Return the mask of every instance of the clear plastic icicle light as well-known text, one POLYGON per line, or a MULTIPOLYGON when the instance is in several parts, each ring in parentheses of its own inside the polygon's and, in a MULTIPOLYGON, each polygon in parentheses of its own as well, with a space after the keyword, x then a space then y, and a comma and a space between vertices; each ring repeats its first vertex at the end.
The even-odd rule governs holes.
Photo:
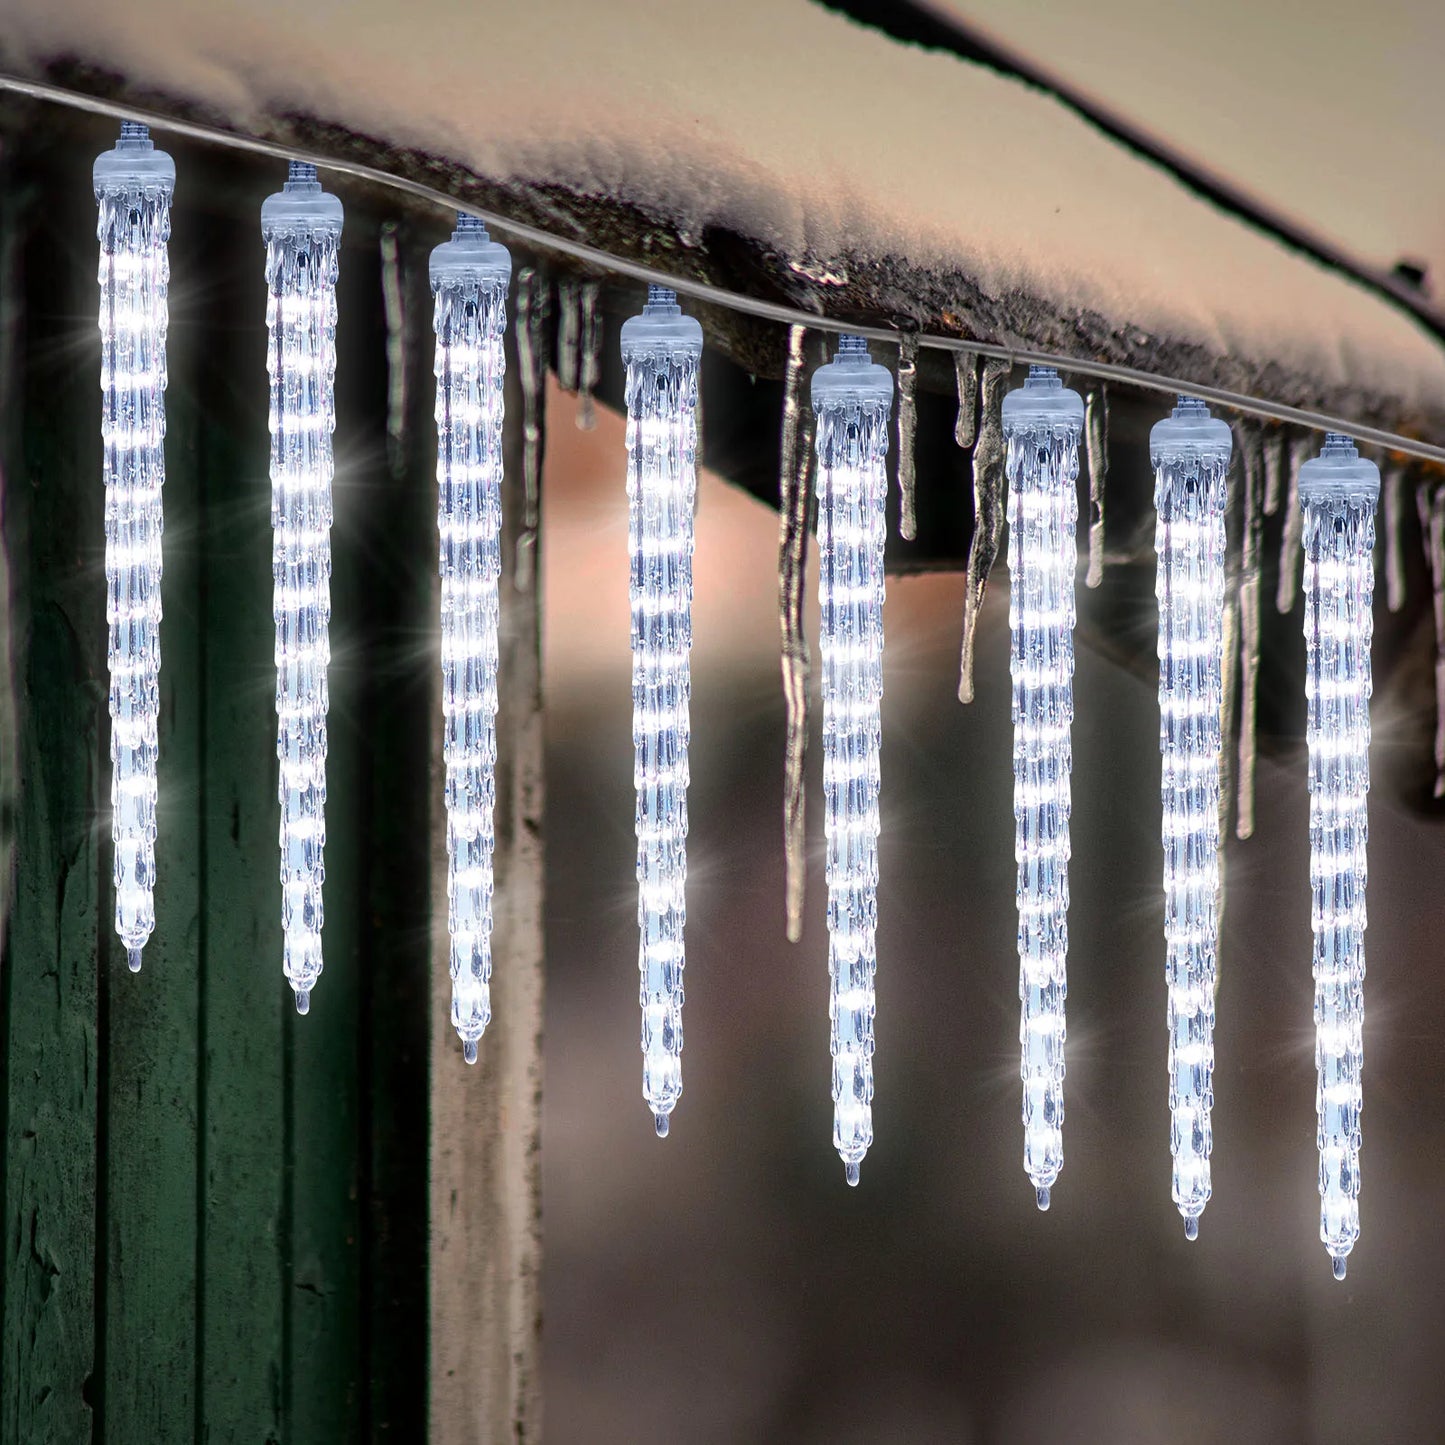
POLYGON ((703 341, 699 322, 682 314, 672 290, 652 285, 644 311, 623 324, 620 342, 626 373, 633 717, 635 761, 640 993, 642 1015, 643 1095, 653 1112, 657 1134, 664 1138, 682 1089, 681 1071, 685 904, 693 536, 698 370, 703 341))
POLYGON ((270 409, 276 693, 285 974, 294 989, 297 1012, 305 1014, 322 967, 322 894, 324 866, 330 595, 336 309, 335 290, 343 210, 339 200, 321 189, 313 165, 292 161, 284 189, 264 201, 261 218, 266 260, 270 409))
POLYGON ((1055 369, 1034 366, 1024 386, 1008 393, 1003 402, 1003 426, 1007 449, 1012 702, 1022 1057, 1024 1161, 1040 1210, 1047 1209, 1062 1161, 1071 747, 1073 700, 1077 496, 1075 492, 1085 405, 1078 393, 1064 388, 1055 369))
POLYGON ((434 306, 441 596, 441 637, 452 1020, 469 1065, 477 1061, 478 1042, 491 1018, 490 1001, 498 655, 505 312, 511 265, 510 252, 490 239, 481 221, 463 214, 451 239, 432 250, 429 267, 434 306))
POLYGON ((1359 1236, 1359 1153, 1361 1145, 1363 997, 1367 819, 1369 764, 1374 518, 1380 487, 1378 467, 1360 457, 1348 437, 1328 433, 1321 454, 1299 469, 1299 494, 1303 520, 1307 717, 1309 771, 1313 952, 1321 1234, 1338 1280, 1346 1276, 1346 1259, 1359 1236))
POLYGON ((1217 966, 1217 921, 1224 585, 1227 479, 1233 437, 1228 424, 1212 417, 1201 401, 1181 396, 1171 416, 1153 426, 1149 445, 1155 480, 1162 823, 1172 1195, 1191 1241, 1198 1236, 1198 1220, 1212 1193, 1210 1176, 1214 1001, 1217 966))
POLYGON ((892 373, 872 361, 863 338, 842 335, 835 358, 813 374, 811 393, 816 420, 820 633, 822 676, 825 816, 834 1146, 844 1162, 848 1184, 857 1186, 861 1162, 873 1140, 872 1118, 878 864, 886 478, 885 467, 893 393, 892 373))
POLYGON ((111 737, 115 928, 126 948, 131 972, 140 970, 142 949, 156 925, 154 905, 162 553, 168 266, 167 244, 176 171, 171 157, 154 149, 145 125, 123 121, 117 146, 97 157, 92 174, 98 207, 102 412, 111 737))

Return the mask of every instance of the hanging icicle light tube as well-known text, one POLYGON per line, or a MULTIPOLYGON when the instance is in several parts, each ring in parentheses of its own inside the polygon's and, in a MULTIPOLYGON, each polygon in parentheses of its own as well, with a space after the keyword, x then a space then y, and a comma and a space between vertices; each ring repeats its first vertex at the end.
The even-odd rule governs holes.
POLYGON ((1331 432, 1320 455, 1299 468, 1299 499, 1303 517, 1307 722, 1309 771, 1313 954, 1321 1238, 1332 1260, 1335 1278, 1345 1279, 1347 1258, 1358 1238, 1362 1093, 1364 949, 1369 762, 1374 531, 1380 480, 1377 466, 1361 458, 1349 438, 1331 432))
POLYGON ((814 372, 811 400, 816 417, 820 631, 823 706, 824 778, 834 1145, 844 1163, 848 1184, 858 1185, 862 1160, 873 1141, 872 1118, 878 864, 886 478, 885 465, 893 391, 892 374, 873 362, 862 338, 844 335, 833 361, 814 372))
POLYGON ((696 475, 698 370, 703 340, 698 321, 682 314, 673 291, 652 286, 644 311, 623 324, 620 343, 626 374, 633 718, 635 762, 640 994, 642 1014, 643 1096, 653 1112, 657 1135, 664 1138, 682 1090, 681 1070, 685 905, 693 533, 696 475))
POLYGON ((261 219, 266 251, 267 310, 270 407, 277 741, 285 973, 293 988, 298 1014, 309 1011, 311 992, 322 971, 322 947, 330 597, 336 309, 335 290, 342 219, 341 201, 321 189, 314 165, 292 161, 285 189, 264 201, 261 219))
POLYGON ((1173 1200, 1184 1219, 1187 1239, 1197 1239, 1199 1218, 1211 1195, 1210 1175, 1214 1005, 1217 970, 1217 896, 1219 887, 1220 773, 1226 490, 1233 435, 1228 424, 1211 416, 1201 401, 1181 396, 1171 416, 1154 426, 1149 443, 1155 478, 1159 683, 1170 1125, 1173 1200))
POLYGON ((165 413, 168 249, 175 168, 170 156, 155 149, 145 125, 124 121, 116 147, 97 158, 92 174, 98 209, 103 462, 105 491, 105 554, 110 692, 115 929, 126 948, 130 971, 140 970, 142 951, 155 926, 154 896, 156 827, 165 413))
POLYGON ((1077 480, 1085 406, 1078 393, 1064 388, 1053 368, 1033 366, 1024 387, 1011 391, 1002 402, 1009 494, 1009 549, 1017 883, 1025 1171, 1035 1186, 1038 1208, 1046 1210, 1063 1161, 1062 1139, 1065 1024, 1073 654, 1075 607, 1077 480))
POLYGON ((441 590, 441 646, 448 874, 447 882, 452 1024, 462 1041, 466 1063, 476 1063, 479 1041, 491 1017, 490 992, 494 878, 493 873, 498 656, 505 313, 512 261, 506 248, 491 241, 482 222, 462 213, 452 238, 432 251, 429 270, 434 300, 438 506, 441 590))

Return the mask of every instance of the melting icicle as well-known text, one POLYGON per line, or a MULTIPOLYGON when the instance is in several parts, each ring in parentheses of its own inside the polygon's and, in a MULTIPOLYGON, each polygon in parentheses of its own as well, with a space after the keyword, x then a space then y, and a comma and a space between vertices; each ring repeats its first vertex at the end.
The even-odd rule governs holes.
POLYGON ((560 386, 568 392, 576 393, 579 384, 582 330, 581 297, 581 283, 571 278, 560 278, 557 283, 557 322, 556 335, 557 375, 560 386))
POLYGON ((495 768, 497 748, 499 594, 506 298, 511 268, 510 252, 490 239, 481 221, 463 214, 451 239, 432 250, 429 268, 434 310, 441 597, 440 605, 452 1023, 462 1041, 466 1062, 476 1063, 478 1043, 491 1017, 495 768))
POLYGON ((958 406, 955 428, 955 442, 961 448, 968 451, 975 445, 977 430, 978 392, 979 388, 978 359, 976 353, 965 351, 955 352, 956 387, 958 406))
POLYGON ((1241 520, 1241 560, 1238 599, 1240 642, 1240 704, 1237 772, 1236 837, 1245 841, 1253 835, 1261 622, 1261 545, 1264 459, 1261 439, 1257 426, 1241 423, 1241 457, 1244 482, 1243 505, 1241 520))
POLYGON ((281 869, 286 974, 295 992, 297 1012, 308 1012, 311 992, 322 970, 322 946, 327 732, 333 457, 338 254, 343 215, 340 200, 322 190, 313 165, 292 161, 284 191, 267 198, 262 209, 268 299, 274 599, 276 637, 281 869))
POLYGON ((546 333, 548 288, 545 276, 533 267, 523 267, 517 274, 515 336, 518 355, 518 370, 523 403, 523 460, 524 512, 521 535, 517 539, 514 566, 514 582, 518 592, 528 593, 534 584, 540 507, 540 477, 542 458, 542 407, 546 373, 546 333))
POLYGON ((800 406, 803 376, 807 359, 806 328, 796 325, 789 328, 780 434, 780 525, 779 548, 781 664, 787 723, 784 780, 785 903, 786 931, 790 943, 801 940, 806 882, 806 797, 805 768, 809 726, 810 659, 804 627, 804 591, 813 490, 812 454, 813 414, 800 406))
POLYGON ((1014 779, 1023 1100, 1024 1165, 1044 1210, 1063 1163, 1062 1149, 1070 797, 1075 604, 1077 481, 1085 405, 1077 392, 1065 389, 1053 368, 1032 366, 1025 385, 1008 393, 1002 407, 1009 485, 1009 556, 1014 779))
POLYGON ((1404 503, 1406 472, 1404 467, 1397 464, 1390 467, 1384 478, 1383 491, 1384 513, 1386 594, 1388 612, 1395 614, 1402 609, 1405 599, 1405 579, 1403 549, 1404 503))
POLYGON ((685 901, 693 539, 698 365, 703 343, 699 322, 682 314, 673 291, 653 285, 644 311, 624 324, 620 341, 626 379, 633 676, 640 992, 642 1013, 643 1093, 662 1138, 682 1090, 685 901))
POLYGON ((1193 398, 1181 397, 1171 416, 1151 431, 1151 460, 1155 473, 1159 680, 1170 1128, 1173 1200, 1184 1219, 1187 1239, 1197 1238, 1199 1217, 1211 1196, 1213 1029, 1217 963, 1220 815, 1221 699, 1225 641, 1224 628, 1227 475, 1232 446, 1230 427, 1193 398))
POLYGON ((1264 516, 1274 516, 1279 510, 1284 492, 1285 452, 1285 439, 1282 433, 1276 430, 1270 432, 1263 440, 1264 495, 1263 500, 1264 516))
POLYGON ((886 479, 885 464, 894 381, 886 368, 873 364, 863 338, 842 336, 834 360, 813 373, 812 404, 816 419, 820 626, 824 720, 824 779, 834 1140, 850 1185, 857 1185, 861 1161, 873 1140, 872 1118, 878 862, 886 479))
POLYGON ((576 416, 576 426, 582 430, 592 430, 595 425, 595 389, 600 379, 601 355, 604 334, 599 303, 601 284, 595 280, 582 283, 580 294, 581 326, 581 355, 577 389, 579 400, 576 416))
POLYGON ((1294 438, 1289 445, 1288 480, 1288 497, 1285 510, 1285 524, 1281 546, 1276 604, 1278 614, 1289 614, 1293 609, 1298 595, 1302 529, 1302 513, 1299 504, 1299 469, 1308 455, 1312 445, 1310 435, 1301 435, 1294 438))
POLYGON ((974 696, 974 647, 976 630, 990 576, 1002 539, 1007 491, 1007 479, 1001 411, 1004 385, 1011 371, 1011 363, 1001 359, 989 359, 984 362, 981 392, 982 417, 972 455, 974 502, 974 527, 966 569, 965 600, 960 666, 959 701, 970 703, 974 696))
POLYGON ((1436 650, 1435 671, 1437 709, 1434 754, 1436 769, 1435 798, 1445 797, 1445 483, 1420 487, 1417 494, 1422 534, 1431 581, 1436 650))
POLYGON ((1088 393, 1085 408, 1085 422, 1090 490, 1090 519, 1088 564, 1085 584, 1090 588, 1098 588, 1103 580, 1105 532, 1105 491, 1108 467, 1108 392, 1101 386, 1088 393))
POLYGON ((904 333, 899 340, 897 425, 898 429, 897 471, 900 496, 900 536, 907 541, 916 540, 917 530, 916 507, 916 432, 917 422, 915 392, 916 385, 918 342, 916 335, 904 333))
POLYGON ((166 366, 168 306, 170 207, 176 181, 172 157, 155 149, 145 125, 123 121, 117 145, 94 161, 93 181, 98 210, 103 463, 107 600, 113 862, 116 931, 126 948, 129 969, 140 971, 142 950, 155 927, 154 905, 160 645, 166 366))
POLYGON ((399 479, 405 474, 405 428, 407 388, 405 303, 397 222, 382 223, 379 240, 383 309, 387 332, 386 353, 388 375, 387 398, 387 441, 388 459, 393 475, 399 479))
POLYGON ((1380 487, 1378 468, 1361 458, 1348 438, 1330 433, 1319 457, 1302 465, 1297 486, 1304 512, 1306 681, 1313 909, 1318 1139, 1320 1154, 1321 1238, 1334 1262, 1336 1278, 1343 1278, 1345 1260, 1359 1237, 1363 991, 1365 969, 1367 800, 1369 763, 1374 515, 1380 487))

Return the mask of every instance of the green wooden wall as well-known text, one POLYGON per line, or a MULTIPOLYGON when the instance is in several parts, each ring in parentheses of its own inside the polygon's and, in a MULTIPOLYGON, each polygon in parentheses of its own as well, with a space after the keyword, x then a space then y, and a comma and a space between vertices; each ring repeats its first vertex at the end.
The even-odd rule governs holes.
POLYGON ((173 223, 156 933, 134 978, 112 931, 94 215, 90 161, 112 143, 113 123, 29 106, 0 111, 0 431, 11 675, 0 679, 16 723, 0 799, 15 861, 0 970, 0 1221, 0 1441, 420 1441, 426 1433, 429 979, 434 523, 427 251, 446 231, 441 217, 400 215, 394 201, 349 193, 341 270, 325 945, 327 966, 308 1018, 297 1018, 280 967, 264 314, 259 202, 283 180, 284 166, 165 141, 181 173, 173 223), (407 319, 404 403, 388 367, 380 248, 383 224, 399 244, 407 319))

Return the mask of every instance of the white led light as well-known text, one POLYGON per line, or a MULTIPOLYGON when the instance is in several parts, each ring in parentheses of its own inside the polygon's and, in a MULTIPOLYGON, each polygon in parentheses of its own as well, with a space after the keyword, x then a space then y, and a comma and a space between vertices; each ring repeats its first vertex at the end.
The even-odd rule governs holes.
POLYGON ((816 416, 820 632, 824 718, 824 781, 834 1142, 852 1186, 858 1183, 861 1162, 873 1141, 872 1117, 878 863, 886 477, 885 466, 893 392, 892 374, 872 362, 863 338, 842 336, 834 360, 814 372, 811 399, 816 416))
POLYGON ((292 161, 284 190, 268 198, 262 208, 262 232, 266 247, 267 314, 270 409, 276 693, 285 974, 294 988, 297 1012, 305 1014, 322 967, 323 910, 330 594, 336 312, 335 290, 342 219, 341 201, 321 190, 314 166, 292 161))
POLYGON ((434 309, 441 597, 441 635, 452 1023, 462 1041, 466 1062, 476 1063, 478 1041, 491 1018, 490 991, 494 877, 493 873, 498 653, 505 310, 511 263, 507 249, 491 241, 480 220, 461 214, 454 236, 433 251, 429 262, 434 309))
POLYGON ((1062 1161, 1071 747, 1073 696, 1077 496, 1076 487, 1085 404, 1049 367, 1031 367, 1026 384, 1005 396, 1003 414, 1008 482, 1011 656, 1013 701, 1018 930, 1025 1169, 1034 1185, 1039 1209, 1047 1209, 1062 1161))
POLYGON ((624 323, 620 340, 626 375, 633 715, 635 761, 640 993, 642 1014, 643 1092, 662 1138, 682 1090, 681 1071, 685 904, 693 533, 696 477, 698 370, 703 338, 698 322, 682 314, 671 289, 653 286, 643 312, 624 323))
POLYGON ((110 694, 115 921, 132 972, 140 970, 142 950, 155 926, 154 894, 156 825, 165 414, 168 251, 175 168, 171 157, 154 149, 145 125, 124 121, 116 147, 97 158, 92 175, 98 210, 103 458, 104 462, 108 648, 110 694))
POLYGON ((1211 417, 1202 402, 1181 396, 1171 416, 1151 431, 1151 459, 1155 472, 1159 679, 1169 1084, 1173 1200, 1184 1218, 1187 1238, 1197 1238, 1199 1218, 1212 1193, 1210 1175, 1214 1002, 1217 968, 1217 921, 1226 498, 1232 438, 1228 424, 1211 417))
POLYGON ((1347 437, 1328 433, 1321 455, 1299 467, 1298 487, 1303 519, 1307 717, 1309 770, 1313 953, 1321 1233, 1337 1279, 1345 1278, 1347 1257, 1360 1235, 1359 1210, 1363 1041, 1363 985, 1365 970, 1367 800, 1369 768, 1374 519, 1380 488, 1378 467, 1360 457, 1347 437))

